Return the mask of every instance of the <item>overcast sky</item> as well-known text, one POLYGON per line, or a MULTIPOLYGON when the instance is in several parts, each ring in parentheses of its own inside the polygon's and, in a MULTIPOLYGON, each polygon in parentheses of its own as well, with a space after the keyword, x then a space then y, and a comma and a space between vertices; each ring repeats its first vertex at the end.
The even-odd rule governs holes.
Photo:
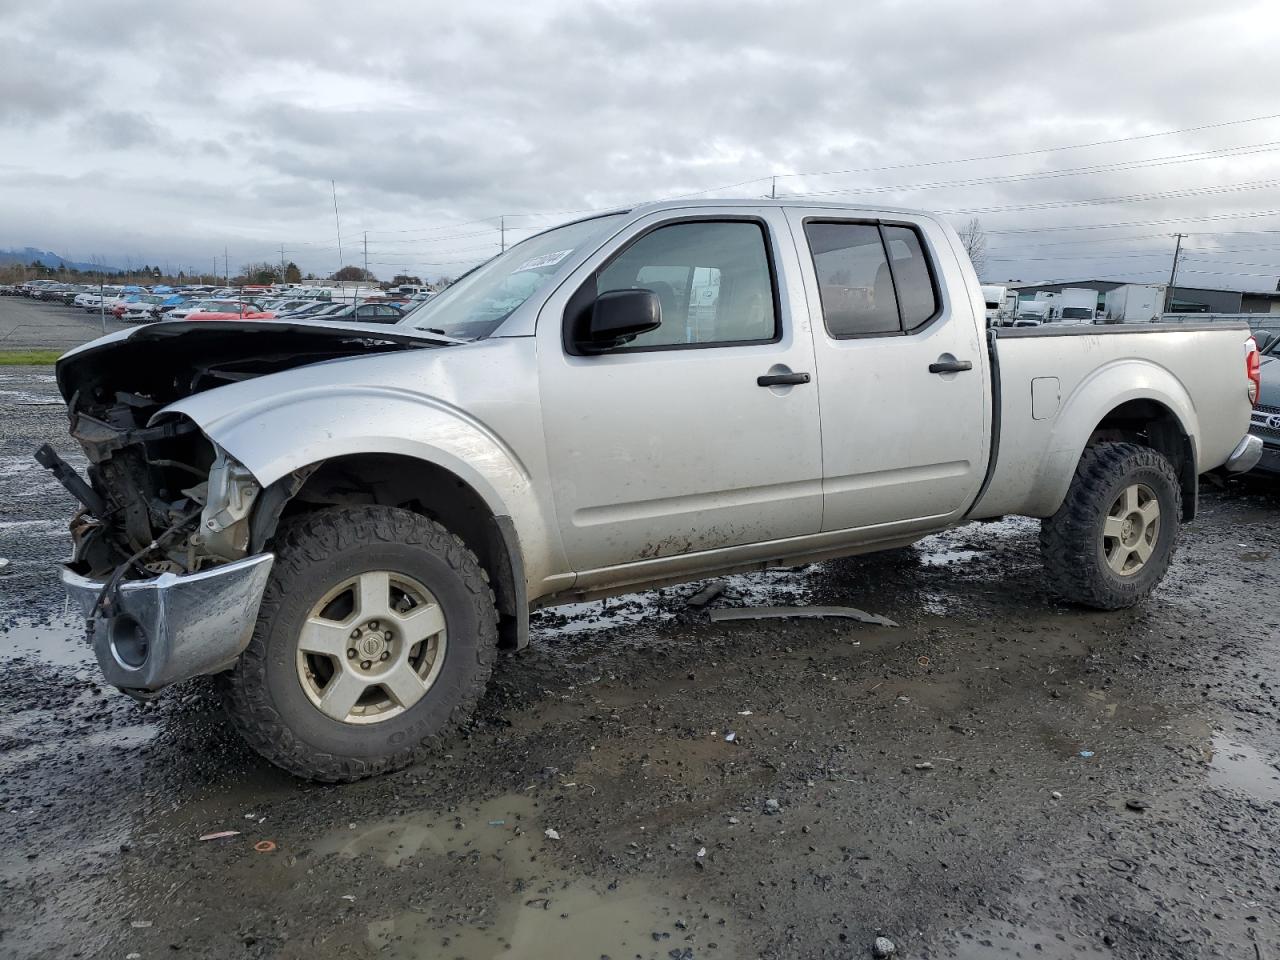
POLYGON ((226 247, 232 266, 285 254, 305 269, 325 274, 339 266, 330 182, 336 180, 345 261, 359 264, 365 230, 374 273, 455 273, 498 250, 500 213, 515 239, 581 211, 704 191, 710 196, 761 196, 776 173, 778 195, 828 193, 835 199, 978 213, 991 243, 986 279, 1121 278, 1155 282, 1167 277, 1174 230, 1192 234, 1181 283, 1275 289, 1280 260, 1280 117, 1087 148, 961 163, 937 162, 1146 135, 1280 113, 1280 3, 1222 0, 1032 0, 962 3, 880 0, 814 2, 480 3, 148 0, 0 0, 0 248, 31 245, 83 260, 150 262, 208 271, 226 247), (1078 201, 1151 195, 1152 199, 1093 204, 1078 201), (1135 224, 1094 230, 1045 229, 1100 224, 1135 224))

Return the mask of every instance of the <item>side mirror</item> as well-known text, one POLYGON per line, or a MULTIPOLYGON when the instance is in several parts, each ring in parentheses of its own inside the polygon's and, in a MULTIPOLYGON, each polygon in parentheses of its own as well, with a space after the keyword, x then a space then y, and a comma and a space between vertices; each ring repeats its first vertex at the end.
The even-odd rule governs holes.
POLYGON ((579 346, 590 351, 598 351, 619 345, 638 335, 658 328, 661 324, 661 302, 655 293, 646 289, 621 289, 601 294, 592 305, 584 338, 579 342, 579 346))

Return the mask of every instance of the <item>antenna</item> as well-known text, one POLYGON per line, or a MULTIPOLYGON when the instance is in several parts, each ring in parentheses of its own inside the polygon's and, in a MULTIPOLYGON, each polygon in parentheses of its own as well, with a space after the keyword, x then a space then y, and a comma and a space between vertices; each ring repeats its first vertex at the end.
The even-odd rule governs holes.
POLYGON ((340 223, 338 204, 336 193, 336 182, 331 179, 331 185, 335 216, 335 223, 337 239, 339 265, 338 269, 341 270, 344 265, 342 251, 340 223))

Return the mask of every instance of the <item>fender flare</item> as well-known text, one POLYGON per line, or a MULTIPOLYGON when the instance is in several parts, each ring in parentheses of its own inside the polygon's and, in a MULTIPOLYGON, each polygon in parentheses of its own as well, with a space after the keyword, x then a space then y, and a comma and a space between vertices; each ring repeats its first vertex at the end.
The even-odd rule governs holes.
POLYGON ((1198 476, 1199 424, 1189 392, 1171 371, 1149 360, 1126 357, 1101 366, 1080 381, 1062 403, 1055 420, 1055 427, 1035 473, 1042 481, 1037 485, 1039 492, 1027 505, 1026 513, 1035 516, 1051 516, 1064 501, 1079 460, 1095 430, 1111 413, 1128 402, 1142 400, 1153 402, 1169 411, 1189 445, 1190 477, 1198 476))

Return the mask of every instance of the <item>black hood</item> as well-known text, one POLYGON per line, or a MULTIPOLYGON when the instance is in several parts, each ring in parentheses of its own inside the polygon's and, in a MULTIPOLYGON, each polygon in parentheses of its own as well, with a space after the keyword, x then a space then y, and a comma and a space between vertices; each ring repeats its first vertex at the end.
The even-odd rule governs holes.
POLYGON ((138 328, 125 337, 104 339, 64 356, 55 367, 59 390, 70 405, 78 395, 81 403, 108 400, 118 390, 145 397, 158 407, 213 387, 323 361, 412 349, 437 348, 463 342, 401 325, 259 320, 219 320, 215 321, 163 321, 138 328))

